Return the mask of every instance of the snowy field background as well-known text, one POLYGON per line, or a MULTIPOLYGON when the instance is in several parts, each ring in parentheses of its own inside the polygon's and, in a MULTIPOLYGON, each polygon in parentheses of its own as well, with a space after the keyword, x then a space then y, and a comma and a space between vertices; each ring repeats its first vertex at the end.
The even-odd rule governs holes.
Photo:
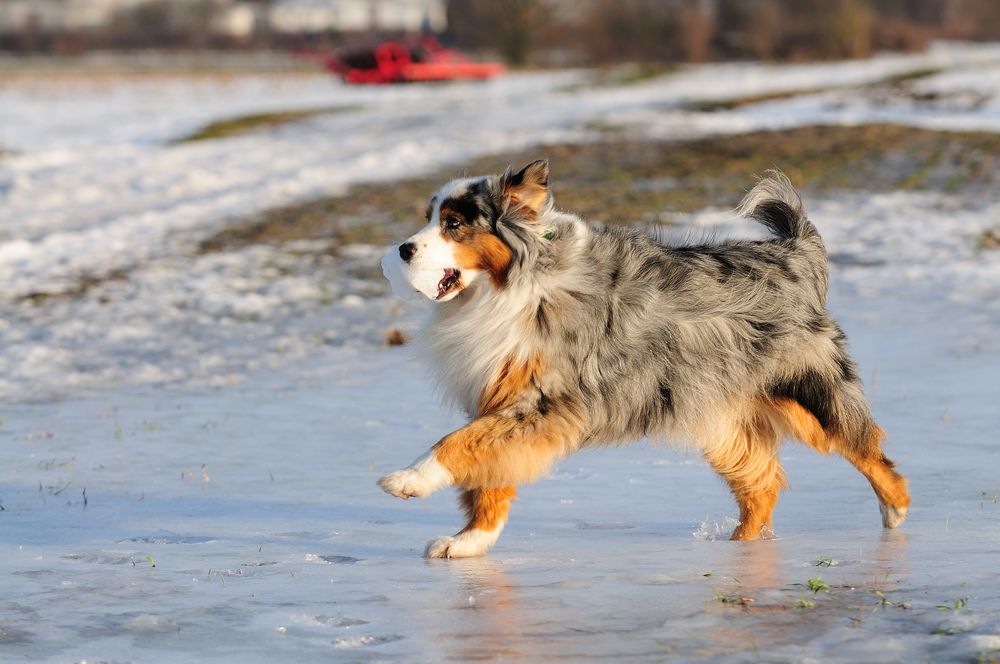
MULTIPOLYGON (((0 343, 0 398, 26 400, 117 386, 164 383, 208 386, 233 383, 247 369, 272 367, 337 346, 380 339, 382 323, 397 303, 370 299, 383 292, 348 277, 357 262, 371 264, 383 247, 352 246, 333 259, 309 258, 310 266, 287 252, 256 245, 243 251, 197 256, 194 248, 230 220, 279 205, 343 191, 352 183, 389 181, 451 164, 457 171, 472 157, 544 143, 601 138, 595 127, 611 127, 663 138, 829 123, 893 122, 940 128, 1000 129, 1000 47, 947 45, 918 56, 883 56, 872 61, 811 65, 706 65, 627 87, 587 86, 585 72, 517 74, 489 83, 361 89, 344 87, 325 76, 235 77, 230 80, 132 80, 71 85, 41 81, 0 87, 0 150, 14 152, 0 160, 0 282, 0 343), (171 144, 209 122, 232 116, 293 108, 354 108, 284 127, 223 140, 171 144), (920 89, 949 91, 943 103, 923 104, 859 94, 855 86, 929 68, 942 71, 916 82, 920 89), (821 84, 834 89, 713 113, 681 110, 691 103, 816 88, 821 84), (45 306, 17 306, 27 299, 45 306)), ((975 233, 989 218, 976 210, 942 224, 937 208, 967 207, 963 202, 905 193, 862 205, 866 219, 843 218, 842 201, 810 201, 810 209, 838 251, 883 253, 901 269, 932 253, 950 260, 968 249, 956 232, 975 233), (885 220, 873 232, 869 219, 885 220)))
MULTIPOLYGON (((1000 46, 940 44, 926 54, 817 65, 705 65, 628 86, 591 85, 589 72, 515 74, 489 83, 352 90, 324 76, 241 76, 226 80, 13 81, 0 85, 0 414, 0 575, 0 660, 174 661, 188 657, 249 661, 505 659, 730 659, 734 661, 990 661, 1000 656, 999 510, 1000 256, 975 248, 979 233, 1000 223, 1000 197, 938 192, 842 193, 805 202, 835 256, 830 307, 846 329, 895 459, 912 481, 912 518, 900 531, 882 533, 871 489, 846 463, 788 445, 784 458, 791 484, 776 512, 777 541, 726 543, 736 507, 702 461, 645 445, 579 455, 561 464, 549 480, 524 489, 506 533, 488 559, 428 563, 419 556, 425 541, 460 525, 450 494, 404 505, 374 487, 376 477, 407 462, 461 421, 438 405, 411 350, 381 345, 387 328, 412 329, 425 310, 392 299, 383 283, 359 276, 385 251, 381 246, 256 245, 203 254, 196 247, 233 221, 279 205, 348 191, 352 183, 393 181, 490 154, 554 142, 599 140, 610 131, 653 138, 683 138, 820 124, 892 123, 946 130, 1000 131, 1000 46), (291 108, 337 110, 279 128, 210 142, 172 143, 215 119, 291 108), (911 88, 934 101, 866 92, 872 82, 931 69, 911 88), (697 110, 701 103, 790 92, 802 94, 711 112, 697 110), (815 594, 805 586, 817 576, 831 587, 815 594)), ((712 207, 685 218, 690 227, 739 234, 748 231, 725 210, 712 207)))

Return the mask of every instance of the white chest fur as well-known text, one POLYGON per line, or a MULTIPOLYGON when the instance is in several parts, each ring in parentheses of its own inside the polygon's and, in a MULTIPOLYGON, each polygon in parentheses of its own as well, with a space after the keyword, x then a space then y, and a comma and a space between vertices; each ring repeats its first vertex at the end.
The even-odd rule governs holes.
POLYGON ((531 290, 495 290, 486 282, 476 284, 454 301, 440 305, 433 320, 422 335, 422 342, 441 391, 452 402, 460 406, 472 417, 476 414, 478 401, 484 389, 508 359, 526 360, 534 349, 530 327, 538 299, 531 290))

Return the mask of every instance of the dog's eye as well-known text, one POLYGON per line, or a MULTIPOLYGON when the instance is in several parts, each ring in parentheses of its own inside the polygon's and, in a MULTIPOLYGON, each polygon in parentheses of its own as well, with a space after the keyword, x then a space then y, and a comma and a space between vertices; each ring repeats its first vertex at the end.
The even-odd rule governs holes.
POLYGON ((457 230, 461 224, 461 220, 457 217, 453 216, 449 216, 444 220, 445 228, 448 230, 457 230))

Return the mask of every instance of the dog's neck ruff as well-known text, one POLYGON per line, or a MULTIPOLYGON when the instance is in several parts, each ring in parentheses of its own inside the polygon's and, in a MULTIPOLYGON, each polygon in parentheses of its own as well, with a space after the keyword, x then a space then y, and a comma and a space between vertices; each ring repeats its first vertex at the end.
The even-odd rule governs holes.
POLYGON ((438 305, 435 318, 424 334, 424 343, 442 393, 450 401, 460 406, 471 416, 476 415, 480 395, 507 358, 525 359, 530 355, 533 349, 532 339, 524 333, 538 299, 535 293, 518 288, 495 289, 485 280, 478 280, 454 301, 438 305))
MULTIPOLYGON (((436 306, 434 316, 422 335, 422 342, 438 381, 438 387, 447 400, 461 407, 470 417, 477 414, 479 399, 484 389, 507 361, 525 362, 540 350, 541 341, 534 332, 534 319, 540 301, 555 290, 578 281, 564 269, 557 272, 540 268, 533 261, 520 265, 512 265, 507 285, 497 290, 485 279, 479 279, 454 300, 436 306)), ((552 222, 543 227, 550 236, 559 234, 558 245, 545 250, 576 253, 586 244, 590 231, 584 223, 574 217, 559 218, 554 215, 552 222)), ((536 257, 537 262, 551 263, 550 257, 536 257)), ((580 269, 579 262, 572 262, 572 269, 580 269)))

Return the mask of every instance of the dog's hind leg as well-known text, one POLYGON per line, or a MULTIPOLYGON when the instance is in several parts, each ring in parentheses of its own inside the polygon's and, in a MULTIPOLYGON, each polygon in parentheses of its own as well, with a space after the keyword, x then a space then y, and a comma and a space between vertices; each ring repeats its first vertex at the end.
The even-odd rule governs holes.
POLYGON ((785 485, 785 476, 778 458, 778 446, 780 441, 774 429, 766 418, 757 418, 753 422, 737 424, 721 443, 710 448, 705 455, 712 468, 726 480, 738 504, 740 512, 740 523, 731 535, 731 540, 750 540, 759 538, 764 528, 772 527, 772 514, 780 492, 785 485))
POLYGON ((782 426, 791 436, 804 442, 823 454, 835 452, 846 458, 868 479, 878 499, 884 528, 895 528, 906 520, 910 499, 906 478, 894 470, 894 463, 883 454, 882 443, 885 436, 884 431, 870 420, 859 435, 859 440, 851 441, 835 431, 825 431, 815 416, 794 400, 781 398, 771 400, 772 411, 782 426))
POLYGON ((847 453, 843 454, 869 481, 878 499, 883 526, 887 528, 894 528, 902 524, 907 516, 910 499, 906 478, 894 470, 894 463, 879 451, 877 454, 864 456, 847 453))
POLYGON ((468 518, 468 524, 453 537, 440 537, 428 543, 425 552, 426 558, 447 558, 470 557, 482 555, 495 543, 507 521, 511 503, 516 497, 516 488, 512 486, 497 488, 486 488, 468 489, 460 491, 460 502, 468 518))

